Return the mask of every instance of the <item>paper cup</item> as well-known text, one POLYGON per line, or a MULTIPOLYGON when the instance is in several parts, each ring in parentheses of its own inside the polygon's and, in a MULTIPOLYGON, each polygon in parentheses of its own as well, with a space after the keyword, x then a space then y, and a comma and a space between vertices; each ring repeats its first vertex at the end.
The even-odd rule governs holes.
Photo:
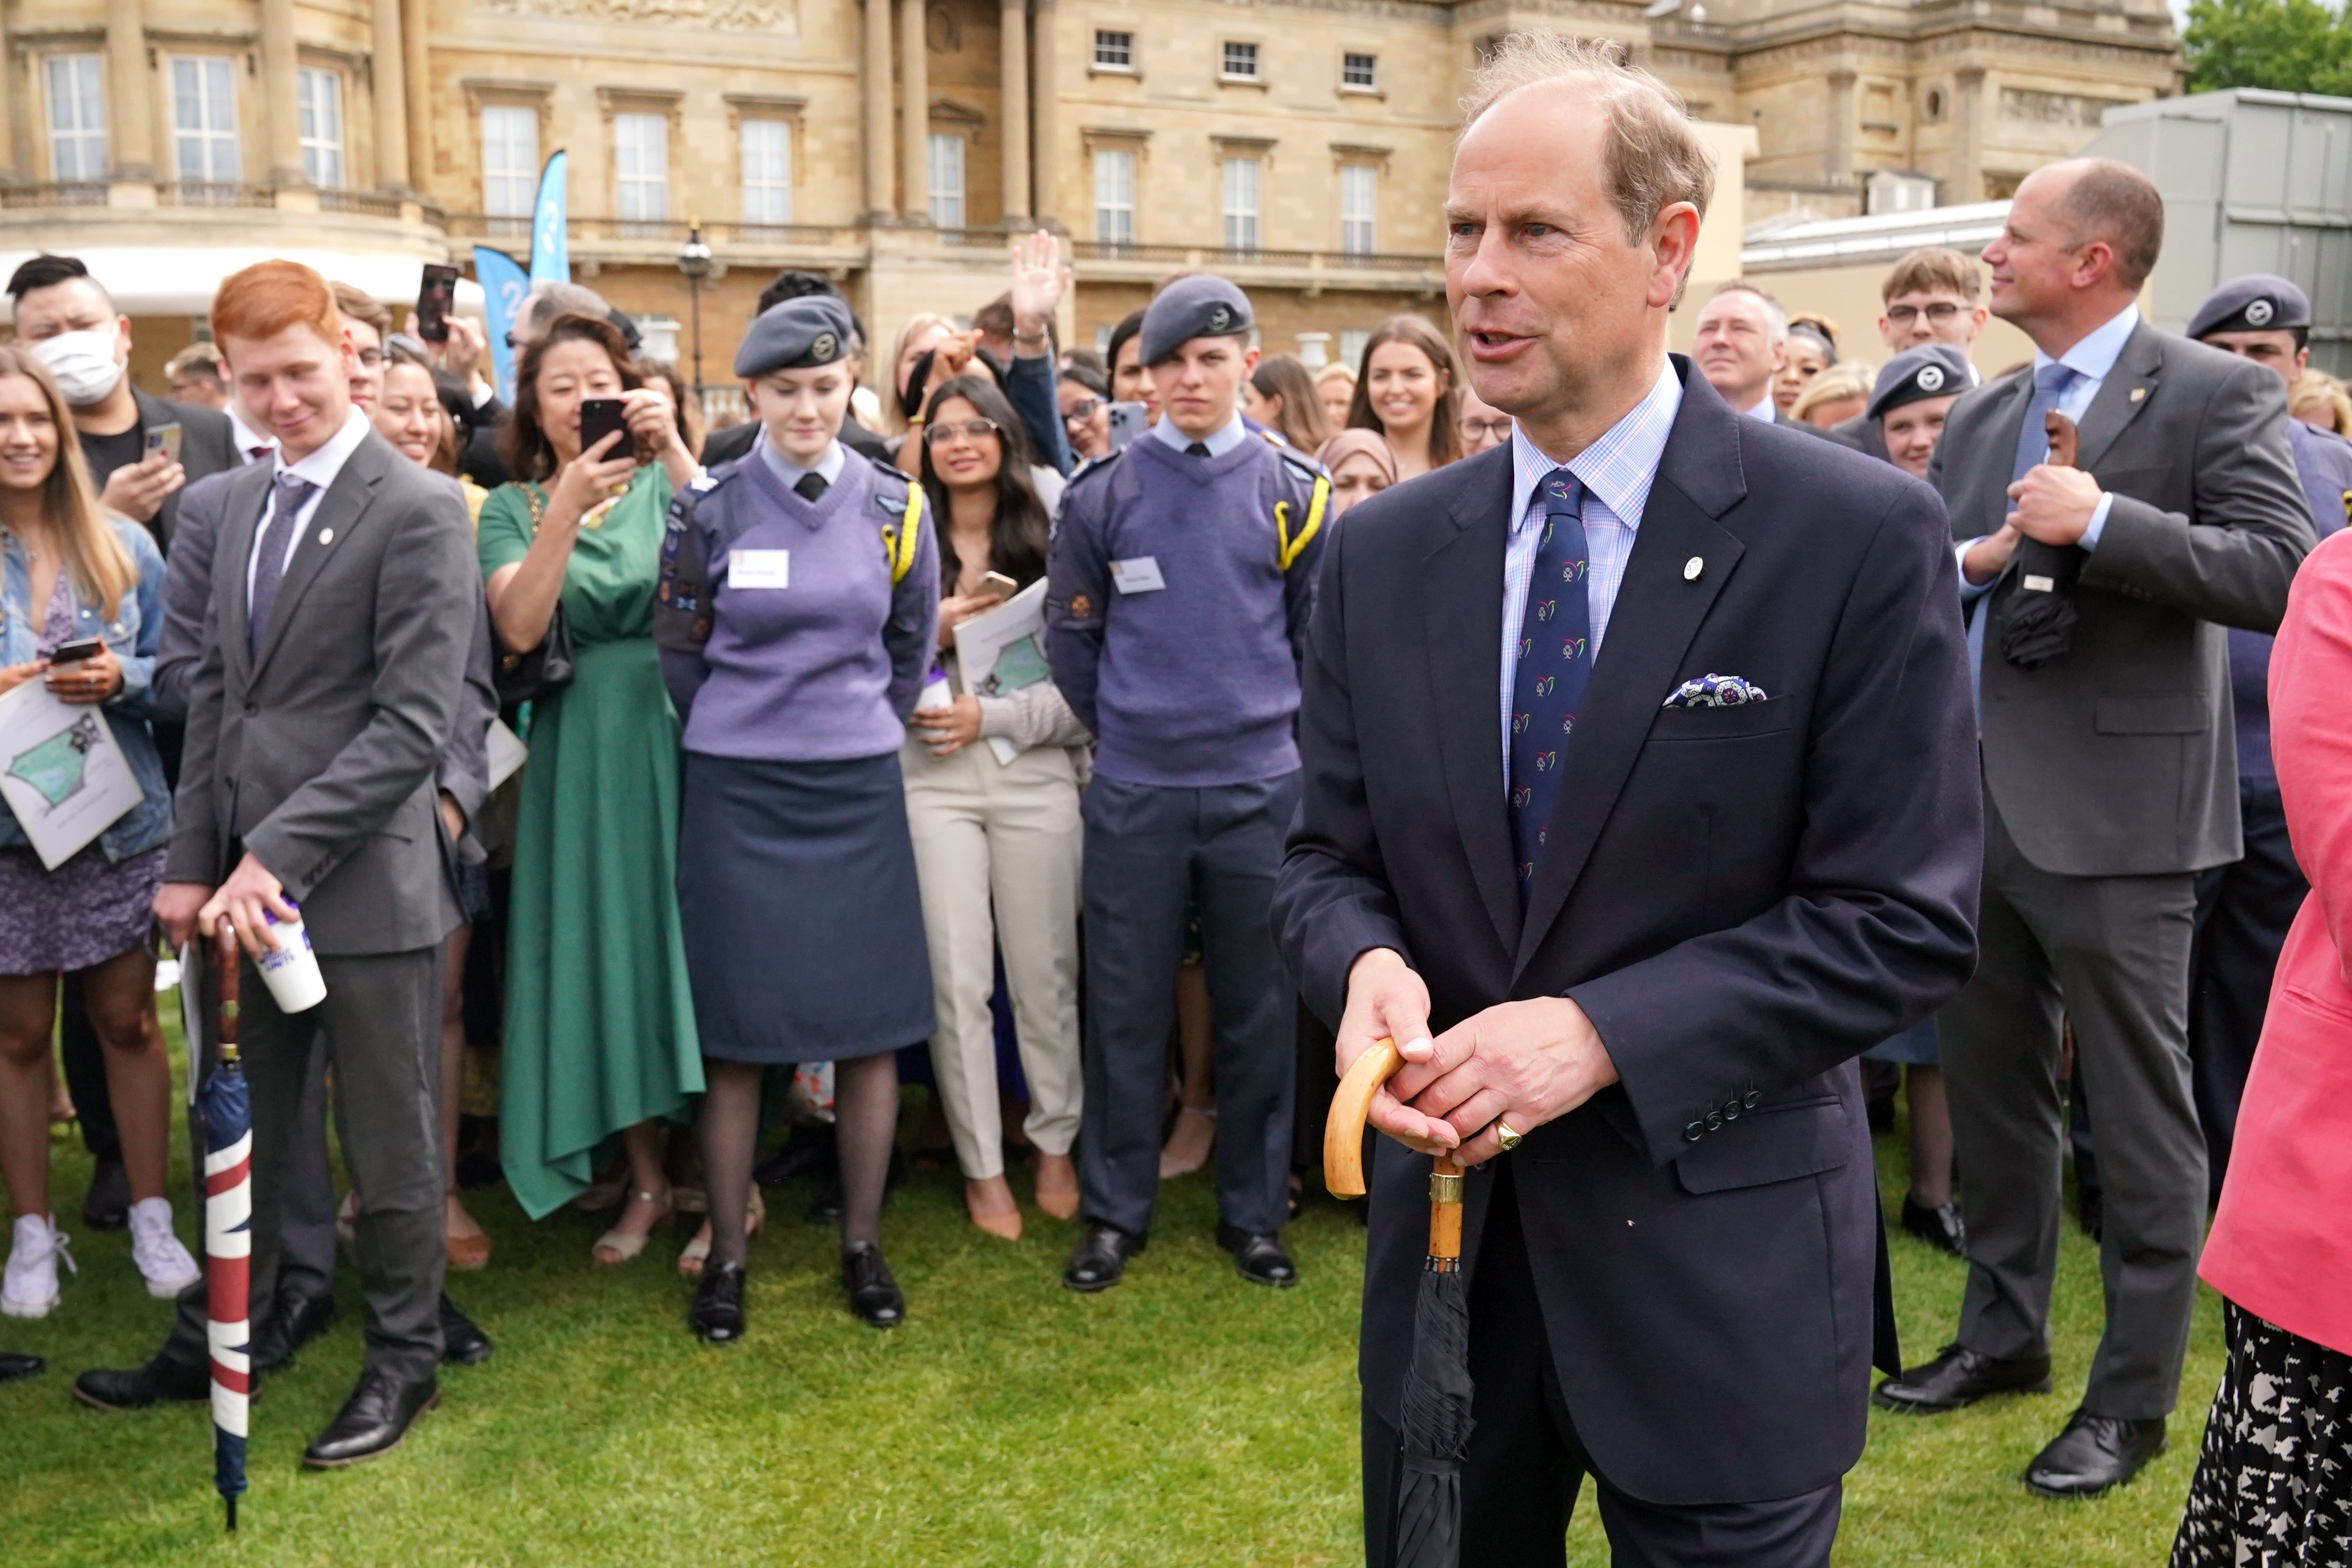
POLYGON ((281 944, 274 951, 265 947, 257 965, 279 1011, 289 1014, 303 1012, 323 1001, 326 992, 321 973, 299 910, 292 922, 280 922, 273 916, 264 916, 281 944))

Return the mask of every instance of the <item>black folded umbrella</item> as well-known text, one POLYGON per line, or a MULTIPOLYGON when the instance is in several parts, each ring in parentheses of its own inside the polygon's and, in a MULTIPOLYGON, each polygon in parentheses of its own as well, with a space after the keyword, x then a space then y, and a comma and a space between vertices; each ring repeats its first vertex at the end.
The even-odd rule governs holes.
MULTIPOLYGON (((2020 541, 2013 560, 2019 582, 2006 604, 2006 617, 2000 630, 2000 653, 2010 663, 2022 668, 2036 669, 2068 653, 2080 617, 2074 593, 2087 553, 2078 546, 2048 544, 2030 538, 2020 541)), ((2052 408, 2044 416, 2049 444, 2048 466, 2074 468, 2079 449, 2077 427, 2067 416, 2052 408)))
POLYGON ((1460 1467, 1475 1424, 1471 1413, 1475 1388, 1467 1367, 1467 1286, 1460 1263, 1462 1168, 1443 1156, 1434 1163, 1431 1178, 1432 1229, 1430 1250, 1417 1290, 1413 1350, 1402 1386, 1402 1470, 1397 1506, 1395 1568, 1455 1568, 1459 1561, 1462 1514, 1460 1467))

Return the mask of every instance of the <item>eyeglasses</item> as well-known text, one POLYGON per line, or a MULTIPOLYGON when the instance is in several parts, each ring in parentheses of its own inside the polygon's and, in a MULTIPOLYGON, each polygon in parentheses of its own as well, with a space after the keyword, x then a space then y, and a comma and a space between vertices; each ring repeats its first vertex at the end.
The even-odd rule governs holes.
POLYGON ((1885 314, 1889 324, 1897 327, 1911 327, 1923 313, 1932 324, 1938 326, 1948 325, 1960 314, 1964 307, 1953 301, 1942 300, 1922 307, 1908 305, 1895 305, 1887 307, 1885 314))
POLYGON ((931 447, 944 446, 959 435, 974 442, 1000 434, 1001 427, 994 421, 985 418, 977 417, 956 423, 931 423, 925 427, 924 441, 931 447))
POLYGON ((1458 423, 1459 432, 1465 440, 1485 437, 1498 440, 1506 439, 1510 436, 1514 421, 1508 416, 1492 419, 1464 417, 1458 423))
POLYGON ((1089 397, 1083 399, 1063 413, 1061 416, 1066 426, 1079 425, 1090 420, 1104 405, 1102 399, 1089 397))
POLYGON ((381 367, 385 362, 386 356, 380 349, 363 349, 357 351, 357 361, 362 367, 373 369, 381 367))

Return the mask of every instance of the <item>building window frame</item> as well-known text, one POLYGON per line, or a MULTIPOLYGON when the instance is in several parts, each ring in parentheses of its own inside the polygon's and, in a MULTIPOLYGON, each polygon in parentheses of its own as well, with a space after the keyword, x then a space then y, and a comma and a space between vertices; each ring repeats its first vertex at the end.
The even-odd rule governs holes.
POLYGON ((1341 55, 1339 87, 1341 93, 1382 96, 1382 90, 1379 77, 1377 53, 1346 49, 1341 55))
POLYGON ((1094 193, 1096 239, 1099 245, 1122 247, 1136 244, 1135 222, 1141 150, 1132 146, 1100 145, 1091 150, 1094 193))
POLYGON ((1352 257, 1369 256, 1377 253, 1380 166, 1374 163, 1351 161, 1339 164, 1339 247, 1341 254, 1352 257))
POLYGON ((540 103, 488 100, 477 104, 475 118, 479 156, 481 210, 486 216, 499 223, 518 222, 527 226, 532 219, 541 166, 541 107, 540 103), (516 132, 528 129, 527 145, 516 132), (505 167, 495 165, 493 158, 505 158, 505 167))
POLYGON ((969 216, 969 155, 971 138, 962 130, 931 128, 928 132, 926 148, 927 208, 934 228, 960 230, 966 226, 969 216))
POLYGON ((347 185, 348 151, 342 72, 327 67, 301 66, 297 72, 298 132, 304 181, 316 188, 340 190, 347 185))
POLYGON ((1257 87, 1266 86, 1263 45, 1260 41, 1236 37, 1226 37, 1219 39, 1218 79, 1221 83, 1257 87))
POLYGON ((97 51, 52 53, 43 56, 39 76, 44 98, 43 119, 48 141, 48 158, 52 180, 61 183, 102 183, 110 175, 110 127, 103 55, 97 51))
POLYGON ((171 116, 174 181, 184 185, 233 185, 242 182, 242 153, 239 132, 236 58, 225 54, 183 53, 167 56, 168 110, 171 116))
POLYGON ((614 216, 625 224, 667 224, 670 206, 670 115, 656 109, 619 109, 611 115, 614 216))
POLYGON ((784 227, 793 222, 796 156, 800 140, 796 120, 786 115, 746 112, 740 116, 737 131, 740 221, 745 225, 784 227), (773 142, 755 150, 755 141, 773 142))
POLYGON ((1224 153, 1220 161, 1221 203, 1223 249, 1234 252, 1255 252, 1264 247, 1265 156, 1256 151, 1224 153))
POLYGON ((1140 74, 1139 33, 1131 27, 1098 27, 1094 30, 1089 59, 1090 74, 1137 76, 1140 74))

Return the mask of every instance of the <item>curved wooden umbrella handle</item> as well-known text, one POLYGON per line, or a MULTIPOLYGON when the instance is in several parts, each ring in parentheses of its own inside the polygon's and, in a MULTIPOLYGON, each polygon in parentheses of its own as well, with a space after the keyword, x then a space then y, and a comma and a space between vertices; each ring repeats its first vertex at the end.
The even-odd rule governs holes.
POLYGON ((1323 1162, 1328 1191, 1338 1197, 1363 1196, 1366 1187, 1362 1163, 1362 1141, 1370 1102, 1378 1089, 1400 1069, 1404 1061, 1392 1040, 1383 1037, 1358 1057, 1341 1081, 1331 1102, 1325 1132, 1323 1162))
POLYGON ((2075 423, 2066 416, 2053 408, 2045 414, 2045 428, 2049 443, 2048 466, 2069 468, 2076 467, 2079 447, 2079 434, 2075 423))

